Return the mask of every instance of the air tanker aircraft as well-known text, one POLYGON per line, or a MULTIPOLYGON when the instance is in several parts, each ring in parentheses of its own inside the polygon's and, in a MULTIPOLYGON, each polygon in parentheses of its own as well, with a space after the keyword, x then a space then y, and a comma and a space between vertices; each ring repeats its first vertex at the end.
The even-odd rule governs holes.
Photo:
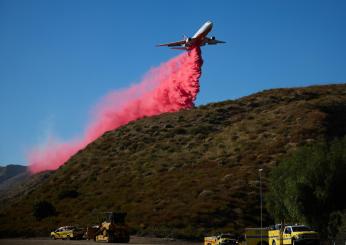
POLYGON ((156 46, 165 46, 172 47, 172 49, 176 49, 189 50, 196 46, 203 46, 206 44, 210 45, 214 45, 220 43, 226 43, 223 41, 216 40, 214 36, 210 37, 207 37, 207 34, 212 30, 213 24, 211 21, 207 21, 195 34, 193 37, 183 37, 186 39, 179 41, 170 43, 160 44, 156 46))

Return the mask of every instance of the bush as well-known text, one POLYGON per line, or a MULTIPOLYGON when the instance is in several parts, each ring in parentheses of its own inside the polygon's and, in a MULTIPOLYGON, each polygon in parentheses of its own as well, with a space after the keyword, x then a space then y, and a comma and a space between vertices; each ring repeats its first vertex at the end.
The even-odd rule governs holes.
POLYGON ((46 201, 39 201, 33 205, 33 216, 39 221, 47 217, 54 216, 56 215, 56 210, 55 208, 50 202, 46 201))

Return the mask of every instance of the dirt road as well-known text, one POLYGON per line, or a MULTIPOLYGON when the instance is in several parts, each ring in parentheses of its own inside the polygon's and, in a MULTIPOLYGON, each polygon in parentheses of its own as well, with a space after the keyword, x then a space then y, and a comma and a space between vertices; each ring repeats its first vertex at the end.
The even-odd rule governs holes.
MULTIPOLYGON (((13 239, 0 239, 0 244, 3 245, 27 245, 25 244, 32 245, 82 245, 103 244, 101 243, 97 243, 93 241, 83 240, 52 240, 48 238, 34 238, 30 239, 18 238, 13 239)), ((183 241, 158 238, 136 237, 131 237, 130 244, 135 244, 158 245, 181 245, 197 245, 203 243, 189 242, 183 241)), ((120 243, 116 243, 120 245, 120 243)))

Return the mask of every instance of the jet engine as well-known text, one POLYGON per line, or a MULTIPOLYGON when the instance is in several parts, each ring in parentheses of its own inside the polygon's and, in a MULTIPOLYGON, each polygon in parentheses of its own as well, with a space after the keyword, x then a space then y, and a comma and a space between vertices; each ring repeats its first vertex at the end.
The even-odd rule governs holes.
POLYGON ((192 40, 191 39, 189 36, 188 38, 186 38, 185 42, 188 43, 192 40))

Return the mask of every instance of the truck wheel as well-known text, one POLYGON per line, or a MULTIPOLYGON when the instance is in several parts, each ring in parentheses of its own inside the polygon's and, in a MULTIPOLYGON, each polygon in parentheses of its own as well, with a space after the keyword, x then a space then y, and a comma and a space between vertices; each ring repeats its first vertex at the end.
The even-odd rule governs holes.
POLYGON ((69 240, 71 239, 70 236, 67 236, 66 239, 69 240))
POLYGON ((56 240, 56 238, 53 234, 53 236, 51 236, 51 239, 56 240))

